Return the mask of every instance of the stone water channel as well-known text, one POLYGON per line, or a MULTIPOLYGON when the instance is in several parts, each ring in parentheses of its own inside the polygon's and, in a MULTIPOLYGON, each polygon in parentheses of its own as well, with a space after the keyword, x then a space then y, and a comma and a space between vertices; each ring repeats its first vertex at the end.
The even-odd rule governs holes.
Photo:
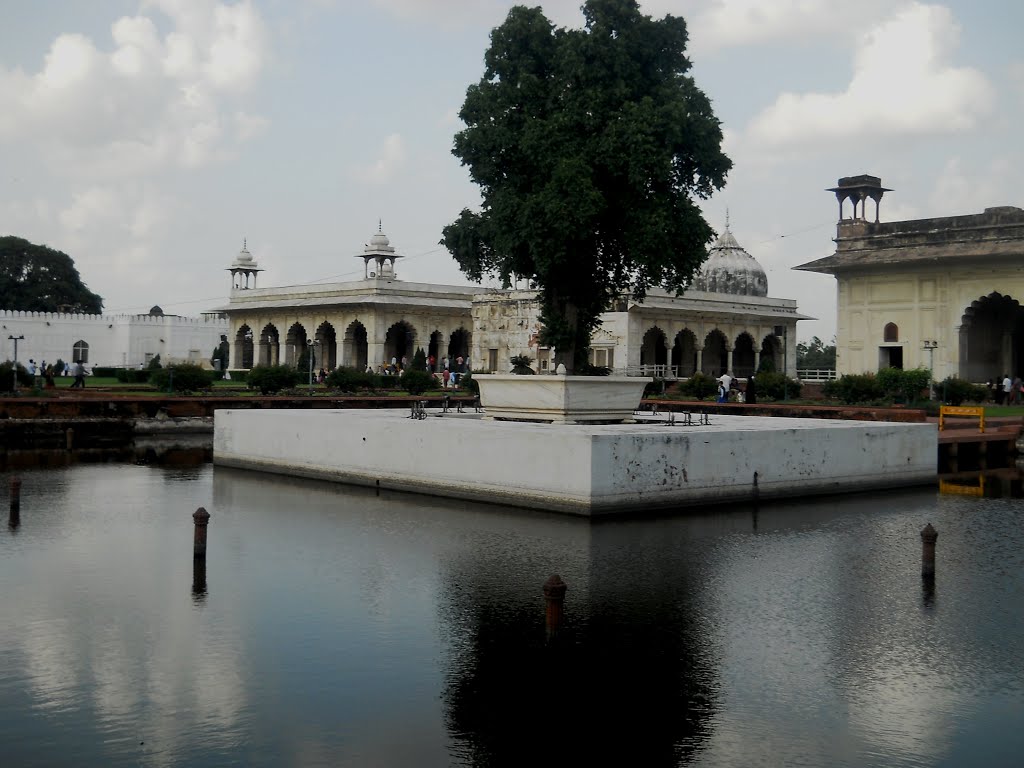
POLYGON ((960 492, 929 489, 729 508, 637 519, 588 520, 212 468, 201 445, 169 451, 153 446, 129 453, 47 452, 0 454, 4 490, 15 474, 22 479, 20 525, 0 528, 0 732, 4 766, 642 765, 647 766, 1017 766, 1024 747, 1024 523, 1019 472, 985 484, 968 476, 946 480, 960 492), (542 585, 555 572, 568 584, 561 625, 547 627, 542 585), (192 513, 201 505, 211 512, 205 570, 194 570, 192 513), (935 582, 921 581, 921 530, 930 521, 938 532, 935 582))

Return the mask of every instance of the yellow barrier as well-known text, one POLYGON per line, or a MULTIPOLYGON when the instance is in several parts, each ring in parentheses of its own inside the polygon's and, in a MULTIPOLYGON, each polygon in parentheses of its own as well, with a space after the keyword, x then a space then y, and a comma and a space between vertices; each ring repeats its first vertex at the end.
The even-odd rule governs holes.
POLYGON ((964 485, 944 480, 939 480, 939 491, 941 494, 954 495, 960 495, 984 497, 985 484, 983 475, 979 479, 979 485, 975 486, 969 485, 964 485))
POLYGON ((985 429, 984 407, 954 406, 940 406, 939 430, 943 432, 945 425, 945 419, 947 416, 960 417, 970 417, 979 419, 979 431, 984 433, 985 429))

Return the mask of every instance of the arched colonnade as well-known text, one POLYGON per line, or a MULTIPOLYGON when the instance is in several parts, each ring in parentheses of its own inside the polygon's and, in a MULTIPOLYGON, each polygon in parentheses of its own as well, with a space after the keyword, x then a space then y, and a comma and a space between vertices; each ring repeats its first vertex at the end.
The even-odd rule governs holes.
POLYGON ((337 320, 305 318, 239 318, 232 323, 233 331, 229 336, 231 347, 231 368, 248 370, 255 365, 309 365, 308 352, 313 354, 313 367, 331 369, 341 366, 362 369, 389 364, 393 360, 410 359, 421 346, 428 357, 433 356, 439 371, 445 357, 455 360, 459 356, 468 359, 471 346, 471 334, 465 327, 406 317, 378 318, 372 315, 358 316, 337 320))
POLYGON ((746 329, 730 334, 715 326, 704 332, 687 327, 680 328, 671 334, 657 324, 646 327, 642 337, 639 362, 643 372, 670 378, 688 378, 698 371, 715 378, 727 372, 743 379, 760 370, 763 360, 770 360, 772 370, 780 371, 784 369, 782 339, 775 335, 774 329, 746 329))

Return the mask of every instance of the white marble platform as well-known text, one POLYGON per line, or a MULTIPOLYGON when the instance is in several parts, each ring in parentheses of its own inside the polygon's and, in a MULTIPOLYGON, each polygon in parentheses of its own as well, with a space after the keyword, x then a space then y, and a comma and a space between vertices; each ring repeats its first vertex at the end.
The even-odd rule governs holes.
POLYGON ((666 416, 638 416, 638 423, 600 426, 517 423, 485 420, 476 415, 433 412, 424 420, 410 419, 405 411, 357 410, 216 410, 213 462, 218 465, 584 515, 592 515, 762 499, 907 486, 935 482, 938 436, 935 425, 712 415, 708 426, 668 425, 666 416))

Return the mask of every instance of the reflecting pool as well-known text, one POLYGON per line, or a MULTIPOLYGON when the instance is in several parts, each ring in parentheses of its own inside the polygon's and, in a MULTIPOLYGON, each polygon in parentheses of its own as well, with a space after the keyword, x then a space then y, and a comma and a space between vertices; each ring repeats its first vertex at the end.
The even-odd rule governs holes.
POLYGON ((0 735, 3 766, 434 766, 459 765, 825 766, 1017 766, 1024 751, 1024 522, 1021 500, 926 490, 733 508, 674 517, 588 521, 454 501, 364 490, 195 465, 74 463, 37 470, 3 466, 4 491, 14 470, 23 478, 20 526, 0 528, 0 735), (547 628, 542 584, 555 572, 569 585, 561 627, 547 628), (201 505, 211 512, 206 570, 194 570, 192 512, 201 505), (922 584, 920 529, 930 521, 939 532, 935 585, 922 584))

